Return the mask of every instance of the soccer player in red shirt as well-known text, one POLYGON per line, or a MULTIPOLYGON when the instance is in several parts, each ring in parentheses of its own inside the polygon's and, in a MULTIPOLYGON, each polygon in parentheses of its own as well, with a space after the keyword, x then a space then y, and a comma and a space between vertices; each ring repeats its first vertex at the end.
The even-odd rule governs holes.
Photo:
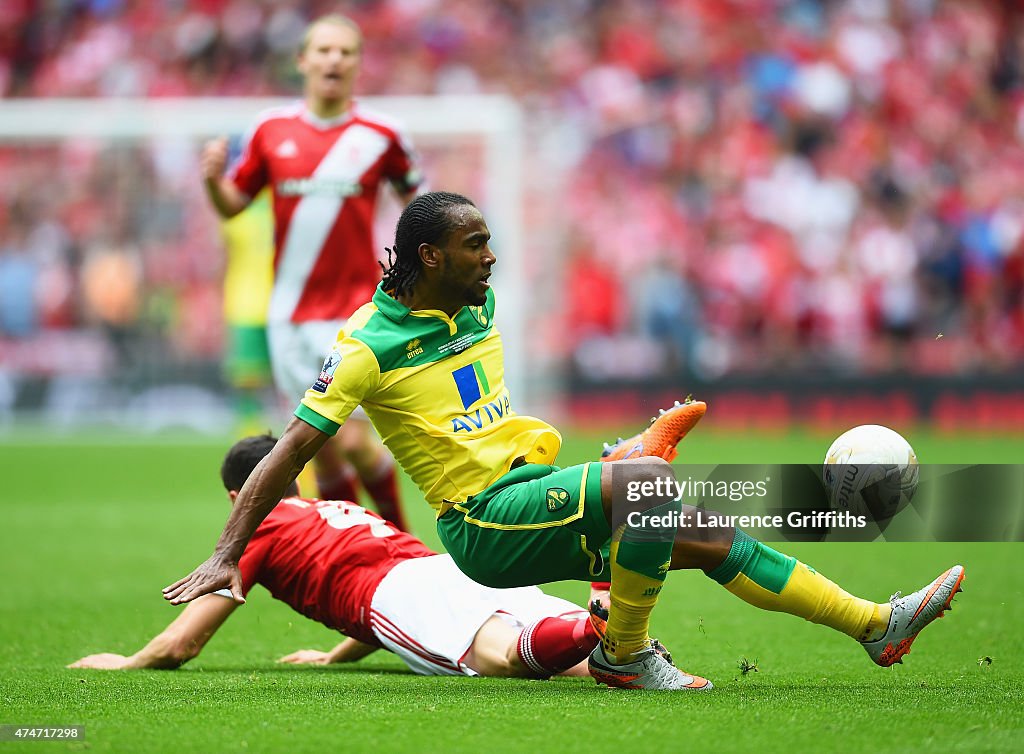
MULTIPOLYGON (((283 499, 257 529, 239 562, 245 595, 258 583, 300 613, 348 636, 328 653, 302 649, 281 659, 286 662, 323 664, 355 661, 381 648, 394 652, 416 673, 427 675, 472 675, 539 678, 559 673, 588 676, 585 660, 596 645, 603 621, 571 603, 545 594, 536 587, 497 589, 481 586, 464 576, 448 555, 436 555, 414 536, 399 530, 375 514, 349 502, 313 500, 293 496, 283 499)), ((195 656, 239 604, 226 592, 207 595, 193 602, 159 635, 132 656, 105 653, 86 656, 69 667, 102 669, 177 668, 195 656)), ((227 453, 220 473, 231 502, 255 467, 275 444, 275 438, 267 435, 242 439, 227 453)))
MULTIPOLYGON (((297 401, 315 380, 322 363, 349 315, 371 297, 382 273, 373 249, 373 222, 380 185, 388 181, 405 204, 415 195, 420 179, 412 148, 395 123, 358 105, 351 95, 361 62, 362 36, 356 24, 342 15, 329 15, 316 20, 307 30, 296 63, 305 80, 303 102, 263 113, 247 137, 242 155, 225 175, 228 151, 226 139, 213 140, 204 146, 200 165, 206 191, 219 215, 230 218, 245 209, 264 186, 270 186, 273 197, 275 256, 275 279, 268 312, 267 329, 273 374, 278 389, 288 401, 297 401)), ((352 467, 386 519, 407 530, 399 505, 394 460, 364 419, 350 424, 314 460, 320 496, 329 499, 357 500, 352 467)))

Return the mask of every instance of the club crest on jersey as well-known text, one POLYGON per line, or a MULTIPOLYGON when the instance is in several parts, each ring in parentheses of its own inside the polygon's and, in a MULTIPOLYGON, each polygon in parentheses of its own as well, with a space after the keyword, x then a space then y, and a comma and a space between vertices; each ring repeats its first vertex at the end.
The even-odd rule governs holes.
POLYGON ((333 381, 333 377, 336 370, 343 358, 337 349, 333 349, 325 360, 320 373, 316 381, 312 386, 312 389, 322 393, 326 393, 327 388, 333 381))
POLYGON ((480 306, 468 306, 468 311, 477 323, 483 327, 486 327, 488 323, 488 317, 484 307, 480 306))
POLYGON ((555 512, 565 507, 571 498, 567 490, 556 487, 547 489, 546 500, 547 508, 549 512, 555 512))

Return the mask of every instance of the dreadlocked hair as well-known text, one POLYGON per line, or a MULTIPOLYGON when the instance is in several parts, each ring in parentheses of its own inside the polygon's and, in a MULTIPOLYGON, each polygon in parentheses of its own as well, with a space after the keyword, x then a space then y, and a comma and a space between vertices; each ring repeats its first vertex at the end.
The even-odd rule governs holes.
POLYGON ((417 280, 421 269, 418 250, 421 244, 438 245, 456 225, 450 212, 451 208, 465 205, 476 206, 470 199, 457 193, 438 191, 420 195, 407 205, 397 223, 393 248, 386 248, 388 255, 388 266, 380 262, 383 272, 382 288, 396 296, 410 293, 417 280))

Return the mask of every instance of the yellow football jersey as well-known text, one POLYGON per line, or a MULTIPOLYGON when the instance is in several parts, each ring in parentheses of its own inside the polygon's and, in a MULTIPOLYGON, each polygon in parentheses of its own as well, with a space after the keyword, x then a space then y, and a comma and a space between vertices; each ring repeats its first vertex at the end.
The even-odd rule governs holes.
POLYGON ((222 222, 221 229, 227 253, 227 265, 224 281, 224 316, 227 324, 237 326, 261 326, 267 323, 267 310, 273 284, 273 262, 274 252, 272 211, 268 191, 262 191, 244 211, 232 218, 222 222))
POLYGON ((412 311, 378 288, 372 300, 352 315, 314 385, 309 389, 294 415, 326 433, 334 434, 356 406, 361 404, 389 449, 435 509, 445 501, 459 502, 477 493, 504 475, 519 456, 532 463, 553 464, 562 441, 556 429, 536 418, 516 415, 504 384, 502 339, 493 322, 494 296, 489 289, 484 307, 462 307, 453 318, 438 310, 412 311))

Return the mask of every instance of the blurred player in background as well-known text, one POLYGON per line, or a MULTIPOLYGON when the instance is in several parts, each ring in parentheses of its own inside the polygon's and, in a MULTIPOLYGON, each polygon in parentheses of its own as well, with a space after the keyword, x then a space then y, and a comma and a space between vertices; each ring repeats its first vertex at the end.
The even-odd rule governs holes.
MULTIPOLYGON (((351 502, 301 499, 295 485, 257 530, 240 561, 245 594, 257 583, 304 616, 344 633, 348 637, 328 652, 301 650, 282 658, 282 662, 324 664, 354 662, 381 648, 396 653, 414 672, 425 675, 471 675, 542 678, 561 673, 586 677, 585 659, 597 644, 603 621, 569 602, 549 595, 534 587, 501 590, 480 586, 463 575, 448 555, 436 555, 419 540, 351 502)), ((86 656, 69 667, 102 669, 177 668, 195 656, 240 603, 212 593, 190 604, 168 627, 133 656, 105 653, 86 656)), ((257 463, 275 446, 275 438, 265 435, 242 439, 228 451, 221 469, 222 481, 232 502, 257 463)))
MULTIPOLYGON (((297 401, 317 377, 318 368, 348 317, 371 296, 380 277, 380 268, 373 250, 373 221, 381 183, 390 183, 405 204, 413 197, 421 181, 411 146, 393 122, 363 109, 352 98, 361 61, 362 37, 357 24, 342 15, 327 15, 309 25, 296 63, 304 79, 304 102, 264 113, 249 134, 241 156, 225 176, 228 151, 226 139, 210 141, 201 156, 201 172, 211 203, 224 218, 240 213, 264 187, 269 186, 273 193, 275 256, 275 278, 267 315, 268 340, 275 383, 287 401, 297 401)), ((354 479, 356 474, 384 517, 406 530, 399 503, 394 459, 378 440, 365 416, 358 416, 314 460, 321 498, 357 500, 354 479)))
POLYGON ((263 189, 245 211, 221 222, 221 232, 225 247, 227 260, 224 282, 224 317, 227 328, 228 343, 224 366, 226 378, 233 391, 240 436, 250 435, 267 425, 266 394, 272 385, 271 365, 266 332, 267 310, 273 283, 273 220, 269 192, 263 189))

